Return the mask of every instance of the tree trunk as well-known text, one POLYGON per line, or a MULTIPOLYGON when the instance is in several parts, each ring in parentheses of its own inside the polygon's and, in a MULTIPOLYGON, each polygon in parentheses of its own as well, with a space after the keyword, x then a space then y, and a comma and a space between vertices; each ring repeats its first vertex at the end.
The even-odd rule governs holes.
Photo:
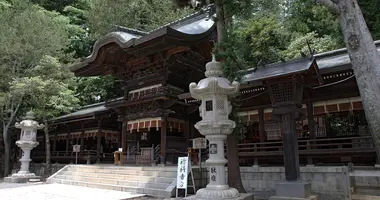
MULTIPOLYGON (((237 139, 234 134, 230 134, 227 139, 227 153, 228 165, 227 163, 228 171, 228 185, 237 189, 241 193, 246 193, 242 183, 241 178, 240 170, 238 153, 237 146, 237 139)), ((230 28, 231 19, 226 19, 225 16, 229 17, 228 13, 225 13, 224 6, 221 0, 215 0, 216 17, 217 21, 216 20, 217 28, 218 42, 221 43, 228 37, 227 28, 230 28), (226 26, 227 23, 230 26, 226 26)), ((219 51, 223 51, 223 49, 219 47, 219 51)), ((220 61, 223 62, 223 60, 220 61)))
POLYGON ((371 134, 375 145, 377 156, 377 162, 380 162, 380 105, 379 101, 380 97, 380 57, 363 16, 360 8, 356 0, 342 0, 338 1, 330 1, 330 9, 335 8, 340 20, 341 29, 355 75, 362 100, 365 113, 371 134), (336 4, 332 2, 337 2, 336 4))
MULTIPOLYGON (((217 31, 218 43, 223 42, 224 38, 225 30, 223 7, 221 0, 216 0, 215 2, 216 20, 217 27, 217 31)), ((224 50, 220 49, 218 50, 222 51, 224 50)))
POLYGON ((47 120, 44 120, 44 126, 45 142, 45 146, 46 150, 45 150, 46 155, 45 172, 47 174, 51 173, 50 172, 51 158, 50 144, 49 131, 48 123, 47 120))
POLYGON ((4 170, 3 174, 5 178, 7 176, 9 175, 10 161, 10 144, 8 134, 8 130, 6 126, 3 127, 3 131, 4 149, 4 170))
POLYGON ((227 140, 227 148, 228 168, 228 185, 236 189, 241 193, 246 193, 242 183, 240 171, 239 160, 238 152, 237 147, 237 139, 235 135, 233 134, 229 134, 227 140))

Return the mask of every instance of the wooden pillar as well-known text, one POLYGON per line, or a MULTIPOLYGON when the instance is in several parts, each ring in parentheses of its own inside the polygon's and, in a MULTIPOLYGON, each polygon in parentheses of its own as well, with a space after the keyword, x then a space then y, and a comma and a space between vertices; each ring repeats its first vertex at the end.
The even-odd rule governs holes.
POLYGON ((122 141, 119 142, 119 146, 117 147, 122 148, 122 152, 127 152, 127 135, 128 123, 126 117, 123 115, 119 115, 118 117, 118 121, 121 122, 121 136, 118 138, 122 141))
MULTIPOLYGON (((118 131, 119 129, 120 131, 117 137, 117 148, 122 148, 121 147, 121 143, 122 145, 121 141, 122 137, 122 123, 119 123, 118 127, 118 131)), ((115 150, 117 151, 119 149, 115 150)))
POLYGON ((65 154, 68 155, 69 153, 69 143, 70 131, 68 127, 68 125, 65 126, 67 126, 67 130, 66 143, 65 154))
POLYGON ((259 108, 258 112, 259 116, 259 133, 260 143, 265 142, 266 139, 265 134, 265 125, 264 110, 263 108, 259 108))
POLYGON ((127 136, 128 132, 127 134, 128 130, 127 131, 128 127, 128 121, 124 118, 122 122, 122 128, 121 143, 121 147, 123 152, 126 152, 127 150, 127 136))
POLYGON ((300 176, 299 158, 298 147, 298 140, 296 131, 296 127, 295 114, 291 112, 287 113, 282 114, 282 121, 283 143, 284 162, 285 168, 285 175, 286 181, 295 181, 299 180, 300 176))
POLYGON ((166 164, 166 159, 167 141, 167 116, 163 116, 161 120, 161 146, 160 159, 160 163, 162 164, 166 164))
POLYGON ((82 121, 81 125, 82 131, 81 129, 80 142, 80 146, 81 144, 80 149, 82 153, 84 150, 84 135, 85 131, 84 124, 82 121))
POLYGON ((308 122, 310 137, 310 139, 316 139, 316 135, 315 124, 313 110, 313 104, 312 102, 308 102, 307 105, 308 122))
POLYGON ((97 163, 100 163, 101 153, 101 137, 102 123, 102 119, 98 119, 98 124, 97 139, 97 163))
POLYGON ((53 152, 57 151, 56 150, 57 140, 57 132, 55 132, 54 135, 53 148, 53 152))
POLYGON ((190 139, 194 139, 190 136, 190 120, 186 120, 184 127, 184 135, 186 139, 186 144, 189 144, 190 140, 190 139))

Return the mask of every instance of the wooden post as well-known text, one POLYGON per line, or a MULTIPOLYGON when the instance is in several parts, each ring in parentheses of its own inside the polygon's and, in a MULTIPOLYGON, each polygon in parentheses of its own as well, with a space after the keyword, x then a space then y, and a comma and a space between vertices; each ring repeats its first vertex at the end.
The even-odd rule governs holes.
POLYGON ((83 152, 84 148, 84 135, 85 131, 84 127, 84 123, 82 121, 81 126, 82 129, 80 139, 80 143, 81 147, 80 145, 81 154, 83 152))
POLYGON ((57 132, 55 132, 54 135, 53 148, 53 152, 57 151, 56 150, 57 138, 57 132))
POLYGON ((119 142, 119 146, 117 147, 122 148, 122 152, 127 152, 127 137, 126 139, 127 133, 128 123, 125 116, 123 115, 119 115, 118 117, 118 121, 121 122, 121 141, 119 142))
POLYGON ((69 143, 70 131, 66 123, 67 129, 66 143, 65 154, 66 155, 68 155, 69 151, 69 143))
POLYGON ((166 159, 167 137, 167 132, 166 134, 167 128, 167 116, 163 116, 161 120, 161 146, 160 159, 160 163, 162 164, 166 164, 166 159))
POLYGON ((126 152, 127 146, 127 135, 128 123, 126 119, 124 118, 122 122, 122 132, 121 143, 121 147, 123 152, 126 152))
POLYGON ((313 104, 312 102, 308 102, 307 105, 308 122, 308 123, 310 135, 310 139, 316 139, 315 123, 314 119, 313 108, 313 104))
POLYGON ((100 153, 101 149, 101 133, 102 123, 102 119, 98 119, 98 124, 97 139, 97 163, 100 163, 101 151, 100 153))
POLYGON ((265 123, 264 114, 264 110, 263 108, 259 108, 258 112, 259 116, 259 133, 260 143, 265 142, 266 138, 265 137, 265 123))
POLYGON ((186 138, 186 144, 188 145, 190 142, 191 137, 190 134, 190 121, 188 120, 186 120, 184 127, 184 135, 186 138))
POLYGON ((117 148, 121 148, 122 140, 121 142, 122 136, 122 123, 119 123, 118 128, 119 131, 120 129, 120 133, 118 134, 117 141, 117 148))
POLYGON ((286 181, 295 181, 299 180, 300 176, 299 158, 298 147, 298 140, 296 132, 296 124, 295 117, 294 113, 291 112, 282 114, 282 122, 283 142, 283 146, 284 150, 283 151, 284 155, 285 175, 286 181))

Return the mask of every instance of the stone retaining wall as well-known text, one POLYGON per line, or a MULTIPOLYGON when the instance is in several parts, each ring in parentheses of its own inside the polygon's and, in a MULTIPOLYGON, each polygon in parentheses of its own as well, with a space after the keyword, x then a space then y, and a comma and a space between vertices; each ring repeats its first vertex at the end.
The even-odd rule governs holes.
MULTIPOLYGON (((319 199, 328 200, 338 200, 349 199, 349 182, 347 174, 348 170, 347 167, 300 167, 301 175, 301 180, 313 183, 312 184, 312 193, 319 195, 319 199)), ((247 192, 254 193, 256 199, 267 199, 275 194, 276 183, 279 182, 285 181, 284 167, 241 167, 241 176, 243 185, 247 192)), ((208 175, 207 169, 203 169, 203 180, 200 179, 199 169, 193 169, 197 188, 207 183, 208 175), (200 184, 202 180, 203 184, 200 184)))
MULTIPOLYGON (((45 169, 45 164, 43 163, 30 163, 30 172, 35 173, 36 176, 40 176, 44 178, 48 177, 56 172, 65 166, 67 164, 62 164, 54 163, 56 164, 51 164, 51 167, 50 172, 46 172, 45 169)), ((12 175, 14 173, 18 173, 16 172, 19 171, 19 167, 18 168, 14 168, 12 171, 12 175)))

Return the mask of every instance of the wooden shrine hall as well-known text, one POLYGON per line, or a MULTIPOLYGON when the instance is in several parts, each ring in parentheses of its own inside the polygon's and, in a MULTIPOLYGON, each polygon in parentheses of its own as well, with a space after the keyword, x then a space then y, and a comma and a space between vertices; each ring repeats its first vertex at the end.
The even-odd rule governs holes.
MULTIPOLYGON (((273 64, 247 71, 240 92, 238 113, 245 128, 245 138, 240 141, 238 148, 241 165, 247 165, 258 164, 262 166, 269 165, 283 165, 283 156, 284 152, 282 124, 275 110, 277 104, 287 104, 292 99, 300 98, 298 111, 300 115, 296 119, 296 134, 298 138, 299 155, 301 164, 328 165, 341 164, 352 162, 358 165, 372 165, 376 162, 376 154, 372 138, 368 130, 359 92, 356 81, 346 49, 340 49, 315 55, 311 58, 304 58, 286 62, 273 64)), ((179 97, 186 102, 197 103, 189 94, 184 94, 179 97)), ((380 47, 380 40, 375 44, 380 47)))
MULTIPOLYGON (((94 45, 92 54, 69 69, 78 77, 110 75, 116 77, 122 85, 124 96, 84 107, 76 112, 53 119, 50 123, 56 129, 50 134, 52 157, 52 162, 71 162, 76 159, 71 145, 80 144, 79 162, 102 163, 113 162, 114 152, 122 148, 125 163, 141 164, 162 163, 176 163, 178 157, 186 155, 187 148, 191 146, 191 139, 201 136, 193 125, 200 120, 198 108, 200 103, 189 96, 189 84, 204 79, 205 64, 211 60, 211 53, 216 36, 215 23, 208 18, 214 11, 212 6, 150 32, 145 32, 121 27, 101 38, 94 45)), ((349 58, 345 49, 315 55, 311 58, 304 58, 287 62, 277 63, 247 71, 242 86, 238 111, 244 125, 245 138, 241 140, 238 146, 241 165, 283 165, 283 137, 280 123, 273 108, 274 90, 283 98, 290 98, 289 94, 293 91, 293 84, 274 85, 273 80, 291 81, 296 77, 301 78, 297 84, 303 89, 297 93, 300 104, 296 125, 300 158, 300 164, 331 165, 352 162, 358 164, 375 164, 375 151, 371 137, 368 132, 360 96, 349 58)), ((39 137, 41 143, 32 153, 33 161, 44 161, 43 137, 39 137)))

